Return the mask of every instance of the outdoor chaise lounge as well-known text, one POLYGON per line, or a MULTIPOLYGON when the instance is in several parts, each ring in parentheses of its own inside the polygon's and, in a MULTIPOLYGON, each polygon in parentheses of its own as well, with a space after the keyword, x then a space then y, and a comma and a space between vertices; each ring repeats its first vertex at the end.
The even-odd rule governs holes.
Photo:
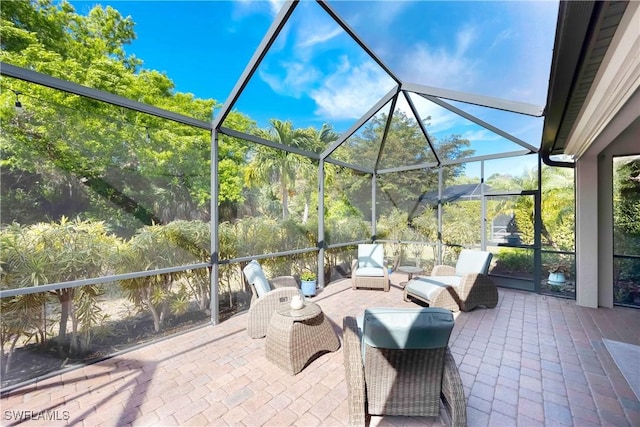
POLYGON ((411 298, 426 302, 431 307, 439 307, 448 309, 456 312, 460 310, 467 312, 478 306, 485 306, 493 309, 498 303, 498 292, 495 284, 487 275, 492 256, 491 252, 463 249, 460 254, 455 267, 444 265, 438 265, 434 267, 430 277, 418 276, 408 282, 404 290, 404 300, 409 302, 411 298))
POLYGON ((251 338, 261 338, 265 337, 271 316, 279 304, 283 302, 289 302, 294 295, 300 295, 300 291, 296 280, 293 276, 280 276, 269 281, 258 261, 252 260, 243 270, 244 275, 251 288, 252 294, 248 316, 248 321, 247 332, 251 338))
POLYGON ((384 248, 382 244, 358 244, 358 258, 354 260, 352 264, 352 289, 363 288, 369 288, 382 289, 387 292, 389 291, 389 279, 388 270, 384 262, 384 248))
POLYGON ((440 416, 441 401, 452 426, 466 426, 466 403, 462 381, 455 361, 448 347, 449 338, 454 325, 453 315, 450 311, 438 308, 368 308, 362 317, 344 317, 343 322, 343 344, 345 371, 348 394, 349 418, 350 425, 365 426, 366 414, 375 415, 440 416))

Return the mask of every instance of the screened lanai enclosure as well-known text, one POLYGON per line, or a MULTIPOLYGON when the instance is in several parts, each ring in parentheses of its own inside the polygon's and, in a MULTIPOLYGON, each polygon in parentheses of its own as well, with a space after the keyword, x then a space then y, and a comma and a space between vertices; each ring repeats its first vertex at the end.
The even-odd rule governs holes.
MULTIPOLYGON (((145 68, 121 48, 131 37, 132 23, 110 7, 99 7, 85 17, 56 5, 3 7, 2 20, 13 29, 2 45, 2 258, 2 388, 10 387, 80 361, 99 359, 184 329, 219 322, 248 309, 251 294, 241 270, 250 260, 258 259, 270 277, 315 272, 319 290, 347 276, 359 242, 383 242, 386 261, 392 273, 402 266, 415 266, 427 273, 435 263, 454 263, 461 248, 490 250, 494 255, 489 274, 499 286, 575 299, 574 169, 544 165, 539 153, 558 4, 541 19, 549 34, 524 30, 532 52, 547 52, 533 65, 520 56, 507 59, 497 46, 485 46, 486 62, 500 60, 504 73, 523 76, 513 88, 501 87, 501 78, 487 81, 480 92, 467 92, 468 67, 483 67, 481 62, 452 66, 436 77, 428 71, 444 58, 416 50, 404 57, 412 66, 395 59, 392 47, 369 44, 374 31, 353 12, 363 3, 323 2, 285 2, 235 80, 224 103, 174 92, 167 74, 145 68), (116 18, 121 28, 90 43, 81 38, 116 18), (566 272, 564 281, 549 280, 550 271, 566 272), (34 16, 50 23, 36 31, 32 28, 34 16), (303 43, 293 35, 316 29, 303 43), (322 53, 310 68, 311 51, 322 53), (530 88, 524 96, 514 88, 530 88)), ((619 290, 619 304, 639 306, 640 302, 619 290)), ((437 2, 423 2, 424 14, 437 13, 437 2)), ((635 273, 632 267, 621 270, 620 284, 635 273)))

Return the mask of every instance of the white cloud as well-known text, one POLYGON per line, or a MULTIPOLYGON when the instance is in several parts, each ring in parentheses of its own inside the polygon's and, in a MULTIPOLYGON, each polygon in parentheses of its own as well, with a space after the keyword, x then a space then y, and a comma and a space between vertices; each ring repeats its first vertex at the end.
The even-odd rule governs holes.
POLYGON ((310 95, 317 105, 316 115, 332 119, 359 118, 365 113, 386 93, 394 86, 395 82, 373 63, 365 63, 358 65, 351 65, 348 59, 344 56, 338 69, 332 74, 324 78, 319 88, 310 91, 310 95))
POLYGON ((496 35, 490 47, 489 46, 489 50, 491 50, 502 44, 506 41, 511 40, 509 39, 513 38, 514 34, 513 30, 509 28, 503 30, 497 35, 496 35))
POLYGON ((465 27, 456 34, 457 45, 456 46, 456 56, 463 56, 477 36, 476 31, 473 27, 465 27))
POLYGON ((417 108, 422 119, 429 117, 431 118, 427 122, 427 129, 429 132, 434 134, 444 132, 449 132, 454 128, 463 124, 463 119, 456 114, 448 110, 442 108, 430 102, 428 102, 420 108, 417 108))
MULTIPOLYGON (((358 27, 364 22, 368 28, 373 29, 378 33, 382 34, 388 30, 390 26, 394 25, 396 18, 402 14, 406 10, 411 7, 411 2, 392 0, 390 1, 370 1, 366 3, 366 7, 359 7, 357 2, 351 4, 352 8, 338 11, 346 21, 350 23, 353 27, 358 27)), ((343 9, 338 4, 336 8, 343 9)))
POLYGON ((301 34, 300 37, 302 40, 298 42, 297 47, 300 48, 306 48, 311 47, 317 44, 323 43, 331 39, 345 33, 342 29, 335 24, 333 29, 329 28, 314 29, 314 31, 306 31, 305 34, 301 34))
POLYGON ((262 13, 266 9, 271 15, 275 17, 280 11, 286 0, 269 0, 266 2, 262 0, 237 0, 233 2, 242 12, 243 14, 250 13, 258 12, 262 13))
POLYGON ((462 133, 462 138, 468 140, 472 142, 489 141, 504 140, 502 137, 488 130, 483 128, 479 128, 479 129, 467 131, 462 133))
POLYGON ((398 75, 407 81, 421 83, 431 86, 453 88, 460 90, 470 88, 476 80, 475 60, 467 53, 476 37, 475 29, 467 27, 455 34, 456 44, 451 52, 444 47, 434 48, 425 43, 418 43, 403 50, 398 59, 398 75))
POLYGON ((276 16, 280 11, 285 2, 284 0, 269 0, 270 9, 274 16, 276 16))
MULTIPOLYGON (((427 130, 432 134, 449 131, 453 128, 464 124, 464 120, 456 114, 433 103, 418 95, 410 94, 411 99, 418 113, 420 121, 429 118, 426 122, 427 130)), ((403 97, 400 97, 395 107, 411 117, 413 116, 408 103, 403 97)))
POLYGON ((322 76, 321 72, 312 66, 299 62, 282 62, 281 65, 285 72, 284 78, 280 78, 277 74, 267 72, 265 69, 260 68, 258 72, 261 79, 270 86, 273 91, 281 95, 299 98, 322 76))

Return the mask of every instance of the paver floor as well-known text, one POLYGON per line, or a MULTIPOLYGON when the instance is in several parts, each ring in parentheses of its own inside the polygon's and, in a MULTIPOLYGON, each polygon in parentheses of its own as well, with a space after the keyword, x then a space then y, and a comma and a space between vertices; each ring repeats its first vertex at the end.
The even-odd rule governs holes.
MULTIPOLYGON (((298 375, 289 375, 269 362, 264 355, 265 339, 250 339, 245 331, 246 314, 240 314, 218 325, 205 327, 90 365, 46 379, 4 395, 1 400, 3 425, 47 425, 122 426, 126 425, 241 426, 342 426, 348 424, 347 387, 345 383, 342 350, 325 354, 313 361, 298 375)), ((602 338, 640 345, 640 311, 626 308, 592 309, 577 307, 573 301, 499 288, 500 301, 495 309, 477 309, 469 313, 458 313, 450 345, 461 373, 467 400, 469 426, 640 426, 640 404, 603 344, 602 338)), ((416 304, 403 302, 400 282, 406 280, 406 274, 393 273, 391 292, 375 290, 352 290, 348 280, 332 283, 313 298, 322 308, 340 338, 343 316, 361 314, 366 307, 380 306, 411 307, 416 304)), ((442 425, 442 419, 373 416, 370 425, 442 425)))

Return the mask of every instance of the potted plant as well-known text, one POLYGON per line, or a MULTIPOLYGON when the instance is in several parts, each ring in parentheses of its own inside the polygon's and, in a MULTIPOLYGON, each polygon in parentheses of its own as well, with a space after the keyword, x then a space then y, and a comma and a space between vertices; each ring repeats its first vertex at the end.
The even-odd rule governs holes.
POLYGON ((308 296, 313 296, 316 294, 316 290, 317 278, 316 273, 310 270, 306 270, 302 272, 300 277, 301 281, 301 288, 303 295, 308 296))
POLYGON ((549 273, 548 281, 547 282, 549 285, 556 286, 564 285, 566 282, 566 278, 569 277, 570 271, 570 267, 564 260, 560 260, 551 264, 547 265, 547 269, 549 273))

